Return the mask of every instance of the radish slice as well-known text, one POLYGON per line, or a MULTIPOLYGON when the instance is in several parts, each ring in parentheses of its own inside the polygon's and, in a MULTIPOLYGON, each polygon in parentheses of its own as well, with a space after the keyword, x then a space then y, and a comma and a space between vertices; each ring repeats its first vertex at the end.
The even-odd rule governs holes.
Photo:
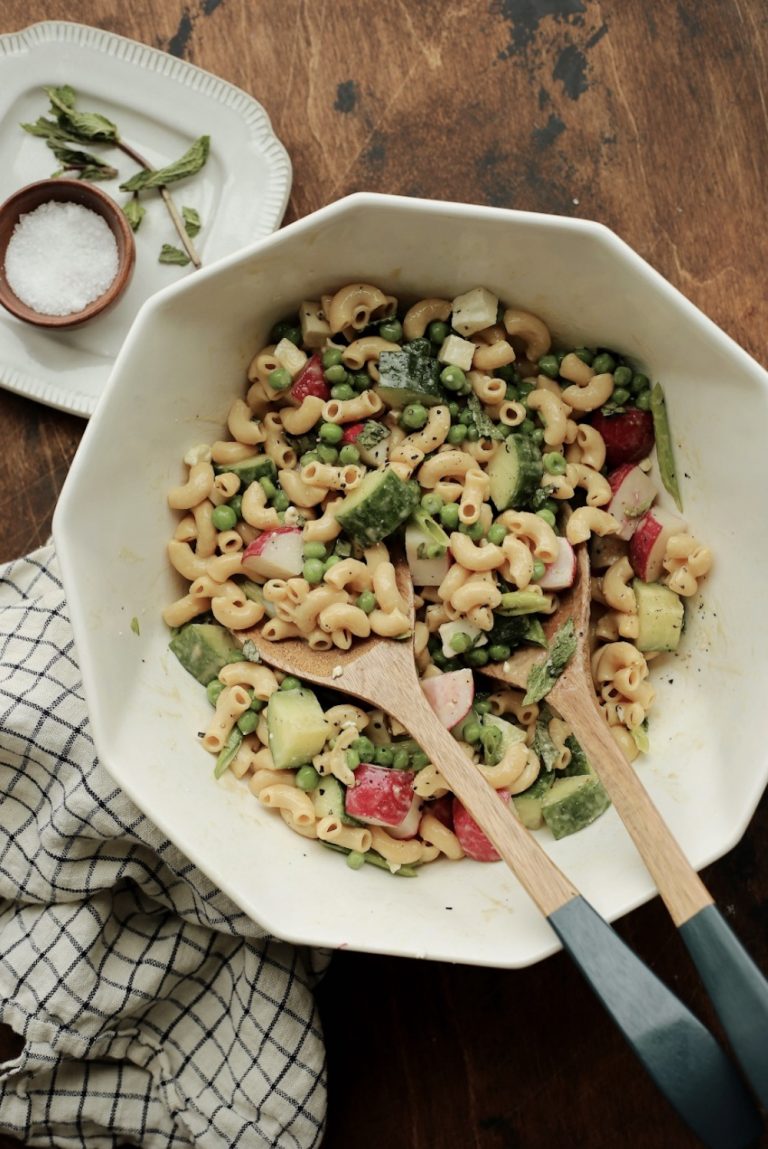
POLYGON ((474 682, 471 669, 467 668, 449 672, 422 680, 421 685, 426 698, 442 723, 447 729, 451 729, 466 717, 470 710, 474 699, 474 682))
POLYGON ((353 817, 370 824, 389 828, 400 826, 411 813, 414 796, 413 788, 414 772, 405 770, 400 770, 364 763, 355 770, 355 784, 346 791, 345 804, 346 812, 353 817))
POLYGON ((300 575, 303 568, 303 544, 301 527, 283 526, 266 530, 257 538, 248 544, 242 555, 242 569, 247 575, 265 578, 288 578, 300 575))
POLYGON ((562 536, 558 536, 559 547, 557 556, 553 562, 545 565, 544 575, 538 580, 538 585, 544 590, 554 591, 566 589, 573 585, 576 576, 577 562, 575 551, 566 538, 562 536))
MULTIPOLYGON (((471 815, 460 802, 458 798, 454 798, 453 805, 453 829, 466 855, 480 862, 494 862, 500 860, 500 856, 496 849, 471 815)), ((503 802, 508 803, 510 796, 509 792, 505 790, 499 790, 495 792, 503 802)))
POLYGON ((663 575, 663 560, 668 540, 672 535, 684 532, 687 528, 685 522, 677 516, 659 507, 653 507, 640 520, 629 544, 629 560, 636 574, 645 582, 655 582, 663 575))
POLYGON ((621 523, 621 528, 617 534, 618 539, 628 540, 633 536, 642 517, 650 508, 658 493, 657 489, 651 478, 637 464, 629 463, 616 469, 607 478, 614 496, 606 509, 621 523))
POLYGON ((390 826, 388 831, 391 836, 398 839, 409 839, 415 837, 418 831, 422 810, 422 800, 414 795, 410 809, 403 821, 394 826, 390 826))

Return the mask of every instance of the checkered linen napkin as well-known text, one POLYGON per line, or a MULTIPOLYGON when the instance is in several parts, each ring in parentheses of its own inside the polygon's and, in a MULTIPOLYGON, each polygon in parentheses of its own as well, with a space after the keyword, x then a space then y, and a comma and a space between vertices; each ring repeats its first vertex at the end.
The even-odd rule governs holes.
POLYGON ((309 986, 324 959, 270 939, 182 856, 115 786, 95 758, 55 554, 49 546, 0 569, 0 1018, 26 1040, 21 1056, 0 1066, 0 1130, 33 1146, 98 1149, 128 1144, 157 1149, 275 1146, 296 1149, 319 1145, 326 1103, 323 1042, 309 986))

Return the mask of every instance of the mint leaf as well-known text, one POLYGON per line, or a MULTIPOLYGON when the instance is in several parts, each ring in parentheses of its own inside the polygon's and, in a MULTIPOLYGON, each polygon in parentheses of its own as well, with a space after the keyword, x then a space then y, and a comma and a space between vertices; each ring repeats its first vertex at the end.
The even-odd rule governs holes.
POLYGON ((98 113, 78 112, 75 108, 75 93, 71 87, 66 86, 62 88, 44 88, 51 102, 51 109, 56 116, 58 123, 68 134, 81 141, 117 142, 119 138, 118 128, 108 118, 98 113))
POLYGON ((199 214, 196 209, 182 206, 181 210, 186 233, 193 239, 200 231, 202 226, 199 214))
POLYGON ((557 631, 550 647, 547 659, 531 668, 527 682, 527 690, 524 700, 525 704, 536 703, 546 696, 576 650, 577 642, 573 620, 569 618, 557 631))
POLYGON ((477 395, 472 392, 467 397, 467 408, 472 418, 473 423, 481 438, 502 439, 504 436, 498 425, 494 423, 486 413, 477 395))
POLYGON ((186 266, 190 263, 190 259, 186 252, 172 245, 166 243, 162 245, 161 251, 158 258, 160 263, 182 266, 186 266))
POLYGON ((138 198, 134 196, 124 204, 122 209, 133 231, 137 231, 142 221, 145 214, 145 208, 140 202, 138 198))
POLYGON ((122 191, 137 191, 164 186, 195 174, 206 164, 210 148, 210 137, 205 135, 198 138, 183 156, 166 167, 153 170, 142 170, 119 186, 122 191))

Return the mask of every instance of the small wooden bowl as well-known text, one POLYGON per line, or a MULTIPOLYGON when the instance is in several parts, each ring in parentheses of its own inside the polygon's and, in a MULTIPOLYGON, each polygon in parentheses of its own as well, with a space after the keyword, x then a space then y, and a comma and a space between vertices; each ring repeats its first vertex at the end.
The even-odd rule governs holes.
POLYGON ((78 327, 104 312, 115 304, 130 282, 135 264, 135 243, 131 228, 121 209, 107 194, 88 182, 66 179, 48 179, 25 186, 10 196, 0 208, 0 304, 20 320, 48 330, 62 330, 78 327), (22 215, 33 211, 43 204, 51 201, 75 203, 96 212, 106 221, 116 241, 118 254, 118 268, 115 278, 104 293, 92 301, 82 310, 63 315, 51 315, 38 312, 19 299, 8 283, 5 268, 6 251, 15 227, 22 215))

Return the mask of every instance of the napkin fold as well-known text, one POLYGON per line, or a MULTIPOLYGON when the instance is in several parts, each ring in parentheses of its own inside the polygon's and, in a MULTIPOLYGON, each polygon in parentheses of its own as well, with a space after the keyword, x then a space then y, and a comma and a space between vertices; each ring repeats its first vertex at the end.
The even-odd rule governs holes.
POLYGON ((119 790, 99 763, 93 747, 64 595, 52 546, 0 568, 0 1018, 25 1040, 21 1055, 0 1065, 0 1130, 30 1146, 99 1149, 127 1144, 156 1149, 276 1146, 297 1149, 318 1146, 322 1138, 326 1099, 324 1048, 311 988, 326 959, 270 938, 197 870, 119 790))

